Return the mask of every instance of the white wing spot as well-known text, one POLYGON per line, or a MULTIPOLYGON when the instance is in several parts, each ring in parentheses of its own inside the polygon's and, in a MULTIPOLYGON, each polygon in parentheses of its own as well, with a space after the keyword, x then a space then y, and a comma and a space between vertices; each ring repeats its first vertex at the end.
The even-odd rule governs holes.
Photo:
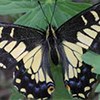
POLYGON ((17 58, 20 54, 24 52, 26 48, 26 45, 22 42, 20 42, 16 48, 10 53, 14 58, 17 58))
POLYGON ((74 67, 74 75, 77 79, 77 76, 78 78, 77 71, 74 67))
POLYGON ((34 56, 34 54, 42 47, 40 45, 36 47, 27 54, 23 59, 24 63, 33 56, 34 56))
POLYGON ((100 21, 98 23, 100 26, 100 21))
POLYGON ((100 26, 98 25, 92 25, 91 28, 93 28, 96 32, 100 32, 100 26))
POLYGON ((27 97, 29 98, 33 98, 35 97, 31 94, 28 94, 27 97))
POLYGON ((83 54, 82 48, 76 44, 65 41, 62 42, 62 43, 67 46, 73 50, 79 52, 77 53, 83 54))
POLYGON ((22 58, 24 58, 27 53, 28 55, 28 51, 23 52, 17 59, 16 59, 18 63, 22 58))
POLYGON ((87 28, 83 30, 86 34, 95 39, 95 37, 96 37, 98 33, 95 31, 87 28))
POLYGON ((43 97, 43 100, 47 100, 48 98, 49 97, 45 97, 44 99, 43 97))
POLYGON ((3 65, 3 68, 6 69, 6 67, 7 66, 3 65))
POLYGON ((17 78, 16 79, 16 83, 21 83, 21 79, 17 78))
POLYGON ((0 67, 3 67, 3 65, 4 64, 0 63, 0 67))
POLYGON ((6 66, 2 63, 0 63, 0 67, 4 68, 5 70, 6 68, 6 66))
POLYGON ((72 94, 73 97, 78 95, 76 94, 72 94))
POLYGON ((26 89, 25 88, 21 88, 20 90, 21 92, 26 93, 26 89))
POLYGON ((30 74, 32 74, 32 70, 30 69, 28 69, 27 73, 30 74))
POLYGON ((82 15, 81 17, 85 24, 86 26, 88 22, 84 16, 82 15))
POLYGON ((10 35, 13 39, 14 32, 14 28, 12 28, 10 35))
POLYGON ((99 17, 96 11, 90 11, 93 16, 94 16, 96 22, 97 21, 99 20, 99 17))
POLYGON ((7 50, 8 54, 15 46, 17 43, 16 41, 13 41, 11 42, 4 48, 6 52, 7 50))
POLYGON ((39 80, 39 76, 37 72, 35 75, 36 84, 37 83, 38 85, 39 80))
POLYGON ((3 40, 5 41, 0 42, 0 48, 2 48, 6 45, 8 41, 7 40, 3 40))
POLYGON ((34 80, 35 77, 33 73, 31 76, 32 81, 33 80, 34 80))
POLYGON ((3 27, 0 27, 0 38, 2 38, 2 33, 3 27))
POLYGON ((77 69, 77 72, 80 73, 81 73, 81 71, 78 67, 77 69))
POLYGON ((79 93, 78 95, 83 98, 85 98, 85 95, 83 93, 79 93))
POLYGON ((94 77, 93 79, 92 77, 89 81, 89 83, 91 83, 95 81, 94 77))
POLYGON ((82 43, 78 42, 76 44, 86 49, 90 48, 86 45, 82 43))
POLYGON ((88 46, 90 46, 92 44, 93 40, 93 39, 87 36, 80 32, 77 32, 77 39, 81 42, 87 45, 88 46))
POLYGON ((40 68, 39 72, 40 80, 41 82, 45 81, 44 73, 43 72, 42 68, 40 68))
POLYGON ((28 69, 30 68, 33 60, 33 57, 29 59, 25 64, 25 68, 28 69))
POLYGON ((89 86, 85 87, 84 90, 85 92, 91 89, 90 88, 89 86))

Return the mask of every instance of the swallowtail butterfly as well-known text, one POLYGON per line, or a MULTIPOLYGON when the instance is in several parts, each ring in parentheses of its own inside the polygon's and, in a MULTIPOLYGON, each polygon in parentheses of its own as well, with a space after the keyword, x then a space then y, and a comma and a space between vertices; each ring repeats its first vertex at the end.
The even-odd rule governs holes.
POLYGON ((100 54, 100 3, 97 4, 83 11, 66 22, 57 29, 53 28, 51 24, 48 25, 48 28, 44 31, 33 28, 23 26, 19 25, 3 23, 0 23, 0 67, 5 69, 9 69, 13 67, 15 67, 14 76, 14 84, 20 92, 24 94, 27 98, 44 99, 50 98, 52 93, 55 89, 55 85, 50 69, 51 65, 50 64, 50 59, 57 66, 60 62, 62 65, 63 73, 63 77, 64 83, 66 88, 69 89, 72 94, 73 97, 81 98, 86 100, 88 97, 94 85, 97 81, 96 76, 97 76, 92 70, 93 66, 89 65, 82 61, 81 57, 87 50, 91 50, 96 53, 100 54))

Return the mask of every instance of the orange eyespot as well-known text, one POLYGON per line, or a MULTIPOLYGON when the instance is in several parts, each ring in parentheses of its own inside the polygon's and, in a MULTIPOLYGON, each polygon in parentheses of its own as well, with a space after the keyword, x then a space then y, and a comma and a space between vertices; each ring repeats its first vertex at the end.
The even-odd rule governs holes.
POLYGON ((67 84, 66 87, 67 89, 70 93, 70 88, 67 84))
POLYGON ((51 85, 48 89, 48 93, 51 94, 54 92, 55 88, 52 86, 51 85))

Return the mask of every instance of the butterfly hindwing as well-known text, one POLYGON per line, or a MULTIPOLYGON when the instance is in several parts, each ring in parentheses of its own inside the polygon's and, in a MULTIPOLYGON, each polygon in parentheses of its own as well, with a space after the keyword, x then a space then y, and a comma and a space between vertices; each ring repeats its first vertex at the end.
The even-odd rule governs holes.
POLYGON ((54 82, 52 78, 52 76, 50 70, 50 65, 48 60, 49 60, 48 54, 48 50, 46 49, 47 47, 43 50, 43 46, 39 46, 35 48, 28 54, 17 64, 15 73, 14 78, 14 84, 20 92, 21 92, 28 98, 42 99, 46 99, 50 98, 55 86, 54 87, 54 82))
POLYGON ((63 68, 63 75, 65 86, 69 91, 70 92, 72 93, 73 97, 79 97, 77 98, 87 99, 92 89, 93 89, 94 83, 96 83, 97 79, 96 78, 96 74, 92 72, 92 68, 93 68, 92 66, 88 65, 82 61, 81 57, 84 52, 83 51, 81 47, 73 43, 67 42, 68 41, 63 41, 62 45, 61 43, 59 49, 60 55, 62 60, 61 60, 63 68))
POLYGON ((32 29, 27 27, 21 26, 10 24, 4 23, 0 23, 0 66, 4 68, 7 68, 15 66, 15 64, 21 60, 27 53, 29 53, 30 50, 35 47, 42 42, 43 37, 42 32, 35 29, 32 29))

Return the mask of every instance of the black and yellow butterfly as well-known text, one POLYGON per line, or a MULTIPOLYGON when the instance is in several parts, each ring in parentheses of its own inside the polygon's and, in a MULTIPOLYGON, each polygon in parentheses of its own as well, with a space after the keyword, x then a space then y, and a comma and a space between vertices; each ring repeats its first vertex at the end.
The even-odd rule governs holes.
POLYGON ((84 62, 82 61, 81 57, 87 50, 91 50, 95 52, 96 53, 100 54, 100 3, 97 4, 80 13, 69 20, 62 25, 57 29, 53 28, 51 24, 49 24, 47 29, 44 31, 33 28, 17 25, 4 23, 0 23, 0 67, 5 69, 9 69, 15 67, 14 76, 14 84, 18 90, 19 91, 24 94, 28 98, 42 99, 47 99, 51 97, 51 95, 55 89, 55 85, 50 69, 50 59, 57 66, 60 62, 62 65, 63 73, 63 77, 64 83, 67 89, 69 88, 71 92, 73 97, 81 98, 86 100, 88 97, 94 86, 97 81, 96 74, 92 72, 92 66, 88 65, 84 62))

